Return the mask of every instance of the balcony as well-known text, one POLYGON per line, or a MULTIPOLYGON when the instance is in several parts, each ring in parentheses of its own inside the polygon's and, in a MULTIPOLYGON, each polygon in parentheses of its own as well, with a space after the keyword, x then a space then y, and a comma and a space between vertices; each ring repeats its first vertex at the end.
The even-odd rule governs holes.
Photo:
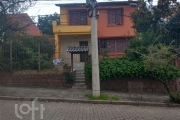
POLYGON ((71 35, 86 34, 91 34, 91 26, 89 25, 59 25, 58 26, 57 21, 53 21, 53 32, 60 35, 71 35))

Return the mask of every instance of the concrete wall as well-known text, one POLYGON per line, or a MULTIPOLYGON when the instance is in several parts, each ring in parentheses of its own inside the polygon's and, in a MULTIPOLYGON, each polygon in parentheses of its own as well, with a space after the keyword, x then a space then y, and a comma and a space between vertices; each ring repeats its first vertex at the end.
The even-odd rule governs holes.
MULTIPOLYGON (((143 84, 143 92, 152 92, 161 93, 165 93, 167 92, 163 84, 160 82, 159 81, 148 78, 143 79, 137 78, 128 78, 130 79, 124 78, 120 78, 122 79, 117 79, 111 80, 101 81, 100 86, 101 84, 101 90, 114 90, 123 91, 127 92, 128 90, 128 82, 133 82, 137 83, 142 82, 143 84)), ((177 81, 175 80, 173 80, 169 83, 170 89, 172 92, 177 91, 179 90, 180 92, 180 80, 178 81, 179 87, 177 87, 177 81)), ((87 80, 86 79, 86 84, 88 89, 92 89, 92 82, 87 80)))
POLYGON ((99 7, 99 9, 98 9, 100 13, 98 21, 98 38, 109 38, 114 37, 112 38, 119 37, 128 37, 132 36, 131 37, 135 35, 135 30, 132 28, 131 28, 133 25, 132 20, 131 22, 130 17, 127 17, 136 9, 135 7, 125 6, 119 6, 115 7, 99 7), (108 17, 107 10, 110 9, 115 9, 117 8, 122 8, 123 10, 123 15, 124 15, 122 19, 123 19, 123 23, 120 25, 108 25, 108 17))

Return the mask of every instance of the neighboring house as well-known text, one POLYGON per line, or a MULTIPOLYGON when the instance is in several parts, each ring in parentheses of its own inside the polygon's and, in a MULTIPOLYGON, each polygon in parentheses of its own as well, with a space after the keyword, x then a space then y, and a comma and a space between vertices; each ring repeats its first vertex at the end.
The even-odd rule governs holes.
POLYGON ((8 18, 11 19, 10 21, 13 26, 16 26, 17 24, 17 28, 21 30, 22 30, 23 33, 28 35, 35 36, 42 36, 42 33, 40 29, 39 31, 39 29, 36 25, 28 15, 27 13, 22 13, 20 14, 10 14, 9 13, 8 18))
MULTIPOLYGON (((74 59, 73 63, 76 69, 77 66, 83 66, 83 62, 84 63, 88 54, 90 55, 91 53, 91 31, 90 18, 87 17, 87 8, 85 7, 85 3, 64 3, 60 4, 55 5, 60 7, 60 25, 55 21, 53 21, 53 31, 55 36, 55 40, 56 48, 55 58, 63 58, 65 63, 69 64, 70 65, 72 61, 72 52, 74 55, 74 59)), ((127 47, 128 39, 134 36, 135 32, 133 28, 130 28, 133 24, 130 19, 130 13, 134 11, 137 8, 132 6, 131 7, 130 3, 137 3, 134 1, 120 1, 116 2, 102 2, 98 3, 99 18, 98 19, 98 33, 99 53, 106 52, 107 52, 108 56, 113 57, 121 56, 124 55, 124 51, 127 47)))

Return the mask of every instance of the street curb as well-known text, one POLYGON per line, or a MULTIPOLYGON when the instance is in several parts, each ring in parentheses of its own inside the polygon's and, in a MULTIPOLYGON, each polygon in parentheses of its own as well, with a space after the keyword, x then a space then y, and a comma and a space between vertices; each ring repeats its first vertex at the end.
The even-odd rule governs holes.
POLYGON ((34 100, 42 102, 60 102, 75 103, 82 103, 97 104, 105 104, 120 105, 126 105, 141 106, 146 106, 161 107, 180 107, 180 104, 172 104, 160 103, 148 102, 144 102, 128 101, 120 101, 104 100, 89 100, 75 99, 71 99, 55 98, 50 98, 34 97, 18 97, 4 96, 0 96, 0 100, 13 100, 28 101, 32 101, 34 100))

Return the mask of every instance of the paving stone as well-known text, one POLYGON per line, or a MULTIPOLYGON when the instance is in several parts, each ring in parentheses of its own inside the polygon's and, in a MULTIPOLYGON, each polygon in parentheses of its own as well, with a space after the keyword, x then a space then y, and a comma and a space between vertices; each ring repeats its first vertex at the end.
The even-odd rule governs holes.
MULTIPOLYGON (((180 120, 180 108, 176 107, 144 107, 140 106, 120 105, 99 104, 72 103, 58 102, 37 102, 39 101, 35 102, 35 107, 40 107, 41 104, 45 107, 44 116, 43 120, 180 120)), ((21 120, 16 117, 15 112, 15 104, 18 104, 18 108, 19 107, 23 104, 28 104, 26 105, 32 106, 32 102, 30 101, 16 101, 14 100, 10 101, 0 100, 0 120, 21 120)), ((19 110, 19 115, 23 116, 23 120, 31 120, 32 118, 32 112, 26 115, 23 115, 19 110)), ((33 120, 41 120, 40 117, 40 111, 38 110, 36 111, 35 112, 35 119, 33 120)), ((23 111, 27 111, 27 107, 24 107, 23 111)))

